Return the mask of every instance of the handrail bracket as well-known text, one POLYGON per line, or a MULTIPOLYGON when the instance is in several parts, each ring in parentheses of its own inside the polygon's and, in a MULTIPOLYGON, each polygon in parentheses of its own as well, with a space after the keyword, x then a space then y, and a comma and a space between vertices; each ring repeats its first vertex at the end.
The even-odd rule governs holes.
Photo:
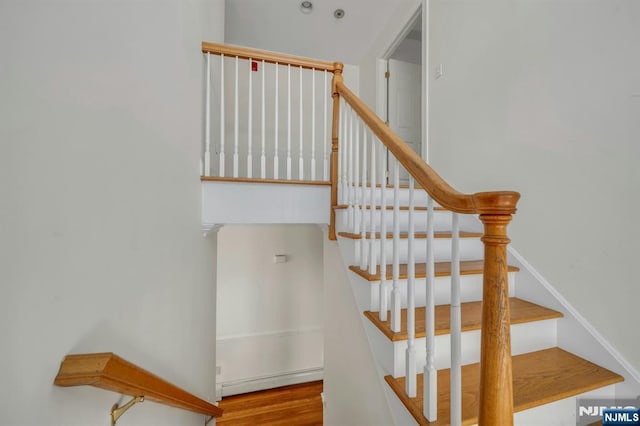
POLYGON ((114 404, 111 411, 111 426, 115 426, 119 418, 130 408, 137 403, 142 403, 144 400, 144 396, 134 396, 130 401, 123 405, 119 407, 118 403, 114 404))

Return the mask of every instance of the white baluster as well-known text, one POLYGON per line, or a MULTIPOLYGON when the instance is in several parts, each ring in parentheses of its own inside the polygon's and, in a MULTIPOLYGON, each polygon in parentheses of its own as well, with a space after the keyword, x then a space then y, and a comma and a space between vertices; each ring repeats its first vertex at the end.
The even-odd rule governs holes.
POLYGON ((431 422, 437 420, 437 372, 435 368, 435 297, 434 285, 435 283, 434 256, 434 240, 433 209, 434 205, 432 197, 427 195, 428 199, 427 206, 427 250, 426 273, 426 303, 425 312, 426 334, 426 362, 423 373, 423 413, 427 420, 431 422))
POLYGON ((211 63, 210 53, 207 51, 206 58, 206 77, 205 122, 205 141, 204 164, 204 169, 200 172, 206 176, 211 176, 210 152, 211 134, 210 135, 211 121, 210 103, 211 101, 211 63))
POLYGON ((362 168, 361 185, 359 193, 360 215, 360 254, 361 252, 360 261, 360 270, 367 270, 367 257, 365 256, 366 250, 366 225, 365 221, 366 217, 365 212, 365 193, 367 174, 367 128, 363 124, 362 135, 362 168))
MULTIPOLYGON (((353 191, 354 217, 354 224, 352 232, 359 234, 360 232, 360 213, 361 213, 359 205, 360 183, 360 166, 359 162, 360 144, 360 131, 361 123, 359 117, 354 113, 354 126, 355 130, 354 149, 354 163, 353 168, 354 172, 353 191)), ((360 257, 359 245, 356 245, 356 258, 359 262, 361 255, 360 257)))
POLYGON ((252 132, 253 118, 253 109, 252 100, 253 96, 252 60, 250 57, 248 61, 249 66, 248 71, 249 69, 248 106, 248 136, 247 167, 247 172, 246 177, 251 178, 252 176, 252 138, 253 130, 252 132))
POLYGON ((349 149, 347 165, 347 171, 348 201, 348 228, 351 233, 354 227, 354 210, 353 205, 354 197, 353 174, 353 169, 354 159, 353 155, 354 151, 353 142, 353 118, 354 112, 350 107, 348 114, 349 116, 349 128, 348 143, 349 149))
POLYGON ((287 116, 287 121, 288 125, 287 136, 287 171, 286 169, 287 176, 287 180, 291 180, 291 66, 289 63, 287 66, 288 73, 287 74, 288 85, 287 116))
POLYGON ((399 256, 400 234, 400 200, 399 191, 400 187, 399 180, 399 164, 398 160, 394 158, 393 185, 394 196, 393 213, 393 267, 392 271, 393 283, 393 288, 391 296, 391 328, 393 332, 401 332, 401 297, 399 287, 399 271, 400 267, 399 256))
POLYGON ((407 273, 408 277, 407 284, 407 332, 408 340, 406 352, 406 392, 409 397, 415 397, 417 390, 417 378, 415 354, 415 253, 414 248, 415 241, 414 236, 415 232, 414 217, 414 178, 410 175, 409 182, 409 209, 408 213, 409 217, 408 242, 408 258, 407 273))
POLYGON ((275 97, 274 104, 275 102, 274 112, 275 116, 274 121, 274 146, 273 169, 273 175, 274 179, 279 179, 279 156, 278 149, 279 133, 278 135, 279 127, 279 86, 278 75, 279 65, 276 61, 275 66, 275 97))
MULTIPOLYGON (((348 174, 347 170, 348 166, 348 127, 349 129, 348 119, 347 103, 340 97, 342 104, 340 111, 342 115, 341 125, 342 131, 342 135, 339 143, 341 148, 342 157, 341 161, 342 169, 342 205, 348 205, 348 193, 347 178, 348 174)), ((347 219, 348 217, 348 213, 347 215, 342 215, 347 219)))
POLYGON ((315 155, 316 147, 316 109, 315 105, 316 97, 316 72, 315 67, 312 71, 312 112, 311 116, 312 120, 312 134, 311 165, 311 180, 316 180, 316 153, 315 155))
POLYGON ((239 83, 238 78, 239 74, 238 63, 239 59, 237 55, 235 58, 235 92, 234 100, 235 98, 234 109, 234 143, 233 166, 233 177, 238 177, 239 159, 238 155, 239 145, 239 83))
POLYGON ((266 136, 265 129, 266 129, 265 114, 265 60, 262 60, 262 82, 261 89, 262 87, 261 106, 261 178, 264 179, 266 178, 266 136))
POLYGON ((451 339, 451 368, 450 376, 451 404, 450 409, 452 426, 460 426, 462 422, 462 386, 461 381, 462 377, 461 324, 460 283, 459 218, 458 213, 452 213, 452 229, 451 286, 450 329, 451 339))
POLYGON ((303 117, 303 79, 302 75, 303 73, 303 69, 301 65, 299 68, 299 180, 303 180, 304 178, 303 166, 304 168, 303 149, 304 144, 303 127, 304 122, 303 117))
MULTIPOLYGON (((377 203, 375 199, 376 181, 376 140, 373 134, 369 132, 371 142, 370 147, 370 161, 369 204, 369 274, 372 275, 376 273, 377 266, 377 262, 375 249, 376 241, 376 227, 375 216, 377 203)), ((384 290, 382 283, 380 285, 380 298, 384 290)), ((385 237, 382 235, 381 239, 385 237)))
POLYGON ((380 186, 381 194, 380 217, 380 251, 381 255, 380 264, 380 275, 381 279, 380 288, 380 302, 379 317, 381 321, 387 321, 388 301, 387 276, 387 257, 386 253, 387 237, 387 233, 386 218, 387 214, 386 191, 386 182, 387 158, 386 151, 381 146, 381 168, 382 176, 380 186))
POLYGON ((220 141, 219 164, 219 176, 224 178, 225 174, 225 93, 224 70, 224 54, 221 54, 220 83, 220 141))
POLYGON ((344 199, 344 188, 343 184, 344 174, 344 166, 345 162, 344 157, 346 142, 344 135, 345 123, 345 110, 344 101, 339 97, 339 119, 338 138, 339 142, 338 147, 338 204, 341 205, 345 204, 344 199))
POLYGON ((327 104, 328 92, 327 85, 328 73, 325 69, 324 74, 323 106, 324 115, 323 118, 323 140, 326 147, 324 158, 323 167, 323 181, 329 181, 328 168, 329 159, 331 150, 332 141, 328 139, 328 123, 327 119, 328 113, 328 102, 327 104))

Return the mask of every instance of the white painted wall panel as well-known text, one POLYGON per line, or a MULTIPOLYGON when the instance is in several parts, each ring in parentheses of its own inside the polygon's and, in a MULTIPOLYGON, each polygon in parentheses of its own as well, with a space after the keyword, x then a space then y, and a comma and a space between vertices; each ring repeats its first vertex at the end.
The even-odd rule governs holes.
MULTIPOLYGON (((199 51, 201 39, 223 40, 224 1, 182 0, 121 2, 98 0, 83 2, 27 2, 10 0, 0 2, 0 49, 3 53, 0 75, 0 274, 0 424, 16 426, 44 424, 76 426, 108 424, 108 412, 120 395, 90 387, 60 388, 52 384, 63 356, 69 353, 111 351, 202 397, 213 400, 215 373, 215 242, 199 233, 201 193, 198 178, 202 122, 202 56, 199 51)), ((203 425, 204 416, 153 403, 143 403, 128 412, 121 424, 150 425, 203 425)))
POLYGON ((468 192, 508 188, 522 192, 522 198, 510 229, 513 245, 636 369, 640 369, 640 347, 637 339, 629 338, 635 333, 640 290, 632 267, 640 250, 636 213, 640 208, 636 195, 640 178, 636 162, 640 155, 640 119, 640 57, 636 54, 640 36, 640 6, 635 1, 491 1, 487 2, 431 0, 431 64, 444 64, 445 76, 431 82, 431 157, 434 168, 460 190, 468 192))
POLYGON ((320 227, 313 225, 265 225, 239 226, 223 226, 219 232, 217 334, 218 365, 223 369, 218 379, 221 384, 242 380, 249 380, 267 376, 275 376, 301 370, 323 368, 323 316, 324 304, 322 255, 323 237, 320 227), (274 263, 275 254, 286 255, 286 263, 274 263))
POLYGON ((205 229, 214 224, 279 224, 283 223, 298 224, 302 223, 329 224, 330 215, 330 186, 287 184, 244 183, 216 182, 203 182, 203 216, 202 221, 205 229))

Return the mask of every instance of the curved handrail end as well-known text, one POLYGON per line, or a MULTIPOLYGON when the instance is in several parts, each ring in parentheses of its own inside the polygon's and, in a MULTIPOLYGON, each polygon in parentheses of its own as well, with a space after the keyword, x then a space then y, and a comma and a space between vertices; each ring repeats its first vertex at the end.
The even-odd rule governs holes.
POLYGON ((516 206, 520 197, 520 193, 515 191, 494 191, 490 192, 480 192, 473 194, 473 198, 477 213, 482 214, 514 214, 517 210, 516 206))

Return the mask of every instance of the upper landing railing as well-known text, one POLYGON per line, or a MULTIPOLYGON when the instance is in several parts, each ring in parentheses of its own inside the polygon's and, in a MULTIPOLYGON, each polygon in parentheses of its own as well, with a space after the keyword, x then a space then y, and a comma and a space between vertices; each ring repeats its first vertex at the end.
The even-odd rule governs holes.
POLYGON ((202 42, 202 50, 206 57, 205 104, 205 137, 202 176, 294 180, 329 181, 330 143, 330 82, 338 64, 310 59, 233 46, 202 42))
POLYGON ((437 384, 434 323, 435 301, 434 210, 444 208, 451 212, 451 349, 450 424, 461 425, 461 332, 460 299, 461 254, 459 248, 459 214, 478 214, 484 225, 483 299, 478 424, 488 426, 513 424, 513 412, 507 255, 507 228, 519 198, 516 192, 502 191, 467 194, 458 192, 448 184, 384 123, 344 84, 341 64, 224 45, 203 43, 202 50, 206 59, 206 109, 203 176, 298 180, 329 180, 331 187, 331 219, 328 237, 335 239, 335 208, 347 209, 347 229, 361 237, 356 254, 361 270, 381 278, 377 310, 381 320, 386 321, 389 314, 393 332, 400 332, 402 303, 407 306, 406 396, 417 397, 417 368, 424 370, 424 417, 430 421, 437 420, 437 384), (415 335, 415 299, 417 285, 424 285, 426 293, 426 359, 416 360, 415 335), (421 280, 416 272, 416 226, 425 229, 426 259, 421 280), (408 211, 408 232, 400 233, 401 211, 408 211), (408 191, 401 191, 401 168, 409 174, 408 191), (401 294, 401 275, 407 275, 406 299, 401 294), (407 253, 407 264, 401 273, 400 251, 407 253), (220 135, 213 141, 212 128, 220 135), (330 110, 328 104, 329 95, 333 98, 330 110), (214 67, 212 55, 219 59, 214 67), (212 67, 219 71, 212 77, 212 67), (329 84, 328 73, 334 74, 329 84))

